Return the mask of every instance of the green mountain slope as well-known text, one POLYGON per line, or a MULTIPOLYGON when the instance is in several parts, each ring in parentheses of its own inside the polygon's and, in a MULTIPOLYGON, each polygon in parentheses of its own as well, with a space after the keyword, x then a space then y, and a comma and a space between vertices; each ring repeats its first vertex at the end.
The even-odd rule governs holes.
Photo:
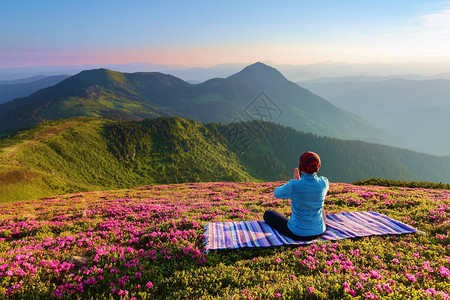
POLYGON ((277 70, 261 63, 256 63, 245 68, 238 73, 224 79, 216 78, 197 85, 192 85, 175 77, 158 73, 122 73, 104 69, 84 71, 63 81, 52 87, 41 90, 26 98, 20 98, 0 106, 0 134, 42 121, 81 116, 101 117, 113 120, 138 120, 160 116, 177 116, 206 123, 213 122, 230 123, 236 119, 249 120, 261 119, 292 127, 299 130, 316 134, 349 139, 357 139, 389 143, 393 140, 390 135, 376 128, 360 117, 337 108, 327 101, 289 81, 277 70))
POLYGON ((233 181, 288 180, 297 164, 300 152, 311 150, 319 153, 324 164, 319 173, 336 182, 350 182, 354 180, 376 177, 405 180, 450 182, 450 157, 438 157, 375 144, 321 137, 301 132, 272 123, 260 121, 226 124, 204 124, 176 117, 148 119, 140 122, 113 121, 97 118, 78 117, 66 120, 47 121, 27 130, 14 133, 11 137, 0 139, 0 202, 31 199, 72 192, 125 188, 156 183, 173 183, 207 181, 233 181))
POLYGON ((209 133, 202 124, 177 118, 173 119, 152 119, 137 123, 124 123, 92 118, 77 118, 65 120, 43 122, 31 129, 17 133, 13 137, 0 139, 0 202, 29 199, 35 199, 46 196, 72 192, 122 188, 157 183, 167 183, 205 181, 243 181, 254 180, 237 161, 234 154, 229 151, 209 133), (208 165, 201 162, 208 160, 208 165))
MULTIPOLYGON (((237 127, 234 132, 241 132, 240 139, 251 141, 244 151, 238 151, 238 156, 240 163, 248 167, 252 176, 264 180, 270 180, 289 179, 294 168, 298 166, 299 154, 308 151, 314 151, 320 155, 322 162, 320 173, 335 182, 352 182, 359 179, 365 179, 373 177, 379 177, 388 179, 444 182, 450 182, 450 156, 441 157, 383 145, 358 141, 349 141, 333 138, 316 136, 312 134, 303 133, 290 128, 267 122, 253 121, 253 122, 233 124, 237 127)), ((215 132, 224 132, 228 125, 207 124, 215 132)))

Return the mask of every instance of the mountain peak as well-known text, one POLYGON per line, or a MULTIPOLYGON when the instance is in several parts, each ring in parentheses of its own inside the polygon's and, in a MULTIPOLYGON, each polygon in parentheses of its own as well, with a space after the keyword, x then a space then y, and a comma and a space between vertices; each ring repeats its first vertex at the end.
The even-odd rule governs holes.
POLYGON ((249 65, 239 72, 227 78, 236 80, 245 81, 249 83, 255 83, 264 84, 269 82, 274 83, 274 82, 287 81, 287 79, 276 69, 265 64, 260 62, 256 62, 256 63, 249 65))
POLYGON ((95 84, 101 85, 108 86, 115 82, 124 83, 125 81, 125 74, 107 69, 101 68, 100 69, 84 70, 71 78, 78 80, 82 82, 86 85, 95 84))
POLYGON ((250 65, 243 69, 252 68, 270 68, 274 69, 273 68, 261 62, 258 62, 254 63, 250 65))

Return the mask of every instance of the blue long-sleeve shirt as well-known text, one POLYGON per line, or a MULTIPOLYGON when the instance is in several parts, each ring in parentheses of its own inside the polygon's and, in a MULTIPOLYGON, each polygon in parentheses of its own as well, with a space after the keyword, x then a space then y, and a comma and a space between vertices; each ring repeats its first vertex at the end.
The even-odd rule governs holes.
POLYGON ((322 211, 326 194, 329 188, 329 183, 327 178, 322 176, 318 177, 316 173, 312 174, 302 173, 300 180, 291 180, 284 185, 279 187, 274 190, 274 196, 278 198, 287 199, 291 199, 291 204, 292 214, 288 222, 288 228, 295 234, 299 236, 310 236, 322 234, 326 229, 324 220, 323 219, 322 211))

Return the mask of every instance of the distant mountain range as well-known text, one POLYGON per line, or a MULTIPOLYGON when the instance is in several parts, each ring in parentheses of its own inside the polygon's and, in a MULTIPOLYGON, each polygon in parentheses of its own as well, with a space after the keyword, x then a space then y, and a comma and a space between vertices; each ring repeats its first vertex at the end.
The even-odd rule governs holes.
POLYGON ((0 85, 6 85, 13 84, 34 82, 45 78, 50 76, 40 74, 39 75, 35 75, 30 77, 14 79, 6 80, 0 80, 0 85))
POLYGON ((362 82, 298 82, 301 86, 327 99, 335 105, 363 117, 373 124, 397 135, 402 136, 405 141, 404 146, 417 151, 441 155, 450 155, 450 139, 446 138, 450 135, 450 80, 440 79, 424 80, 391 79, 382 81, 362 82))
MULTIPOLYGON (((327 77, 334 78, 333 81, 336 81, 336 77, 359 77, 363 74, 367 76, 383 77, 385 76, 409 79, 450 79, 450 64, 426 62, 384 63, 375 63, 359 64, 345 63, 325 62, 301 65, 276 64, 272 62, 264 62, 267 64, 279 70, 288 78, 293 81, 301 81, 327 77), (419 74, 417 75, 407 75, 409 74, 419 74)), ((38 75, 48 75, 46 76, 65 74, 74 75, 84 70, 104 68, 122 72, 161 72, 175 76, 189 82, 202 82, 217 77, 224 78, 230 76, 245 67, 248 63, 228 63, 204 67, 190 67, 175 65, 168 65, 149 63, 132 63, 128 64, 77 65, 59 66, 45 66, 10 68, 0 68, 0 80, 7 80, 16 79, 38 75)))
POLYGON ((181 78, 186 81, 203 82, 212 78, 222 78, 227 77, 237 72, 249 64, 237 63, 221 64, 208 67, 186 67, 174 65, 167 65, 148 63, 132 63, 130 64, 113 64, 91 65, 48 66, 26 67, 0 69, 0 85, 2 81, 21 80, 24 78, 29 78, 43 76, 51 76, 65 74, 74 75, 84 70, 99 69, 103 68, 127 73, 140 72, 160 72, 181 78))
POLYGON ((113 64, 91 65, 78 65, 44 66, 23 67, 11 68, 0 68, 0 81, 8 80, 12 80, 44 75, 49 76, 59 75, 63 74, 74 75, 84 70, 103 68, 113 69, 118 71, 127 72, 159 71, 162 71, 172 69, 178 69, 180 66, 176 66, 148 63, 132 63, 128 64, 113 64))
POLYGON ((8 138, 0 139, 0 202, 37 199, 41 197, 73 192, 125 188, 157 183, 173 183, 207 181, 269 181, 290 179, 301 153, 308 150, 315 151, 321 156, 322 164, 319 174, 327 177, 334 182, 347 182, 374 177, 405 180, 450 182, 450 157, 439 157, 381 145, 357 141, 347 141, 304 133, 266 121, 252 121, 227 124, 204 124, 176 117, 168 118, 155 118, 137 122, 114 121, 98 118, 79 117, 63 120, 42 122, 27 130, 17 132, 8 138))
POLYGON ((37 76, 29 78, 18 80, 4 81, 0 81, 0 104, 5 103, 19 97, 26 97, 39 90, 56 84, 69 77, 69 75, 58 75, 54 76, 37 76))
POLYGON ((202 83, 193 85, 173 76, 155 72, 149 73, 122 73, 104 69, 85 71, 70 77, 55 85, 38 91, 29 96, 0 105, 0 133, 4 133, 24 126, 28 126, 44 120, 51 120, 81 116, 101 117, 113 120, 141 120, 145 118, 161 116, 178 116, 206 123, 213 122, 227 123, 257 119, 271 121, 303 131, 333 137, 391 143, 395 140, 392 136, 377 128, 358 116, 338 108, 322 98, 286 79, 278 70, 261 63, 256 63, 227 78, 215 78, 202 83))
POLYGON ((441 73, 439 74, 430 75, 404 74, 400 74, 385 76, 369 76, 365 75, 353 76, 331 77, 323 77, 306 80, 297 82, 300 86, 309 84, 318 83, 354 83, 375 82, 379 82, 383 81, 404 79, 409 80, 421 80, 444 79, 450 79, 450 73, 441 73))

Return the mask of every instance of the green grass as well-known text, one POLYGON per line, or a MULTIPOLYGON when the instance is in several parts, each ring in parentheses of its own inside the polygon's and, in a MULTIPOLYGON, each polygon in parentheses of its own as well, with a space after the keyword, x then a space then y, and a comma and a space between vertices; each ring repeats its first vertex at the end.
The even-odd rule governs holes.
POLYGON ((95 119, 84 117, 79 117, 74 119, 44 122, 27 131, 19 132, 11 137, 0 140, 0 201, 5 202, 34 199, 66 193, 84 191, 125 188, 141 185, 160 183, 171 183, 192 181, 223 180, 245 181, 253 179, 237 161, 236 157, 221 144, 209 145, 210 140, 198 130, 203 125, 178 119, 174 121, 170 129, 163 120, 159 125, 150 120, 142 123, 119 123, 102 119, 95 119), (167 139, 160 138, 154 127, 160 125, 171 132, 167 139), (133 139, 140 131, 142 135, 133 139))
MULTIPOLYGON (((97 190, 105 187, 117 188, 126 184, 130 178, 129 173, 125 167, 119 164, 114 156, 108 152, 104 137, 99 132, 99 127, 106 121, 93 119, 79 118, 75 120, 43 123, 30 131, 21 133, 10 139, 4 139, 0 141, 0 175, 4 178, 0 192, 0 201, 4 202, 28 199, 35 199, 45 196, 78 191, 97 190)), ((132 181, 130 186, 136 182, 132 181)))

